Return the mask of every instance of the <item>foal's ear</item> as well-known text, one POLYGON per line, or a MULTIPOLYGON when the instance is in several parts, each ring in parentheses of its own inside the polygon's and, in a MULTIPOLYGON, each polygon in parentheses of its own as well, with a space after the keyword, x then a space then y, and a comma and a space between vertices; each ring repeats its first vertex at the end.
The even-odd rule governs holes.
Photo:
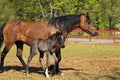
POLYGON ((61 31, 57 31, 56 34, 58 35, 62 35, 62 32, 61 31))

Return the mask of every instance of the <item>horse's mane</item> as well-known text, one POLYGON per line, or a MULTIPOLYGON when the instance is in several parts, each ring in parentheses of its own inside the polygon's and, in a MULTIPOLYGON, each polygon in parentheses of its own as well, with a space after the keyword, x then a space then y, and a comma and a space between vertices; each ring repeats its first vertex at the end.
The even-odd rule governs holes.
POLYGON ((84 14, 79 14, 81 15, 67 15, 58 17, 51 19, 48 21, 48 25, 52 25, 56 27, 60 26, 59 27, 59 29, 65 30, 68 29, 76 24, 80 22, 80 16, 84 14))

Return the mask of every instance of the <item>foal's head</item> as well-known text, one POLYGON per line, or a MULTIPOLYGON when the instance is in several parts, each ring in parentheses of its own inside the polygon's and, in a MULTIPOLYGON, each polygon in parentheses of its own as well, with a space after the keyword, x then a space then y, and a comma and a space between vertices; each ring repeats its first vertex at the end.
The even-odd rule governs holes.
POLYGON ((63 48, 65 47, 64 43, 64 39, 62 35, 62 32, 57 32, 56 35, 56 40, 60 47, 63 48))
POLYGON ((54 52, 55 49, 57 45, 62 48, 64 48, 65 47, 64 42, 64 40, 61 32, 56 32, 54 35, 47 40, 47 45, 49 50, 53 52, 54 52))

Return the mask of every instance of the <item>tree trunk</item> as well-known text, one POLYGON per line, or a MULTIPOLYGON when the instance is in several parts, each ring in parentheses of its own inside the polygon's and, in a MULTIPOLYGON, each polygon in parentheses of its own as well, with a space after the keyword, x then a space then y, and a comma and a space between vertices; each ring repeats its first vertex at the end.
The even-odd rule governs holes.
POLYGON ((40 0, 38 0, 38 3, 42 13, 42 15, 45 19, 45 15, 44 10, 42 4, 40 0))
POLYGON ((95 22, 97 30, 99 30, 99 17, 97 15, 95 22))
POLYGON ((109 30, 110 30, 114 29, 112 27, 112 16, 109 15, 109 30))

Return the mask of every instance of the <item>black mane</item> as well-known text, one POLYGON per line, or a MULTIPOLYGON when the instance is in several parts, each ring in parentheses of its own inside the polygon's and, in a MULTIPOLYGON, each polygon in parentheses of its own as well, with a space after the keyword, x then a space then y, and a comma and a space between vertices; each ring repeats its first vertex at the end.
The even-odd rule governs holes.
POLYGON ((48 21, 48 25, 52 25, 58 28, 58 26, 60 30, 63 31, 68 31, 66 32, 70 31, 70 29, 78 23, 80 22, 80 16, 83 14, 79 15, 70 15, 62 16, 51 19, 48 21))

